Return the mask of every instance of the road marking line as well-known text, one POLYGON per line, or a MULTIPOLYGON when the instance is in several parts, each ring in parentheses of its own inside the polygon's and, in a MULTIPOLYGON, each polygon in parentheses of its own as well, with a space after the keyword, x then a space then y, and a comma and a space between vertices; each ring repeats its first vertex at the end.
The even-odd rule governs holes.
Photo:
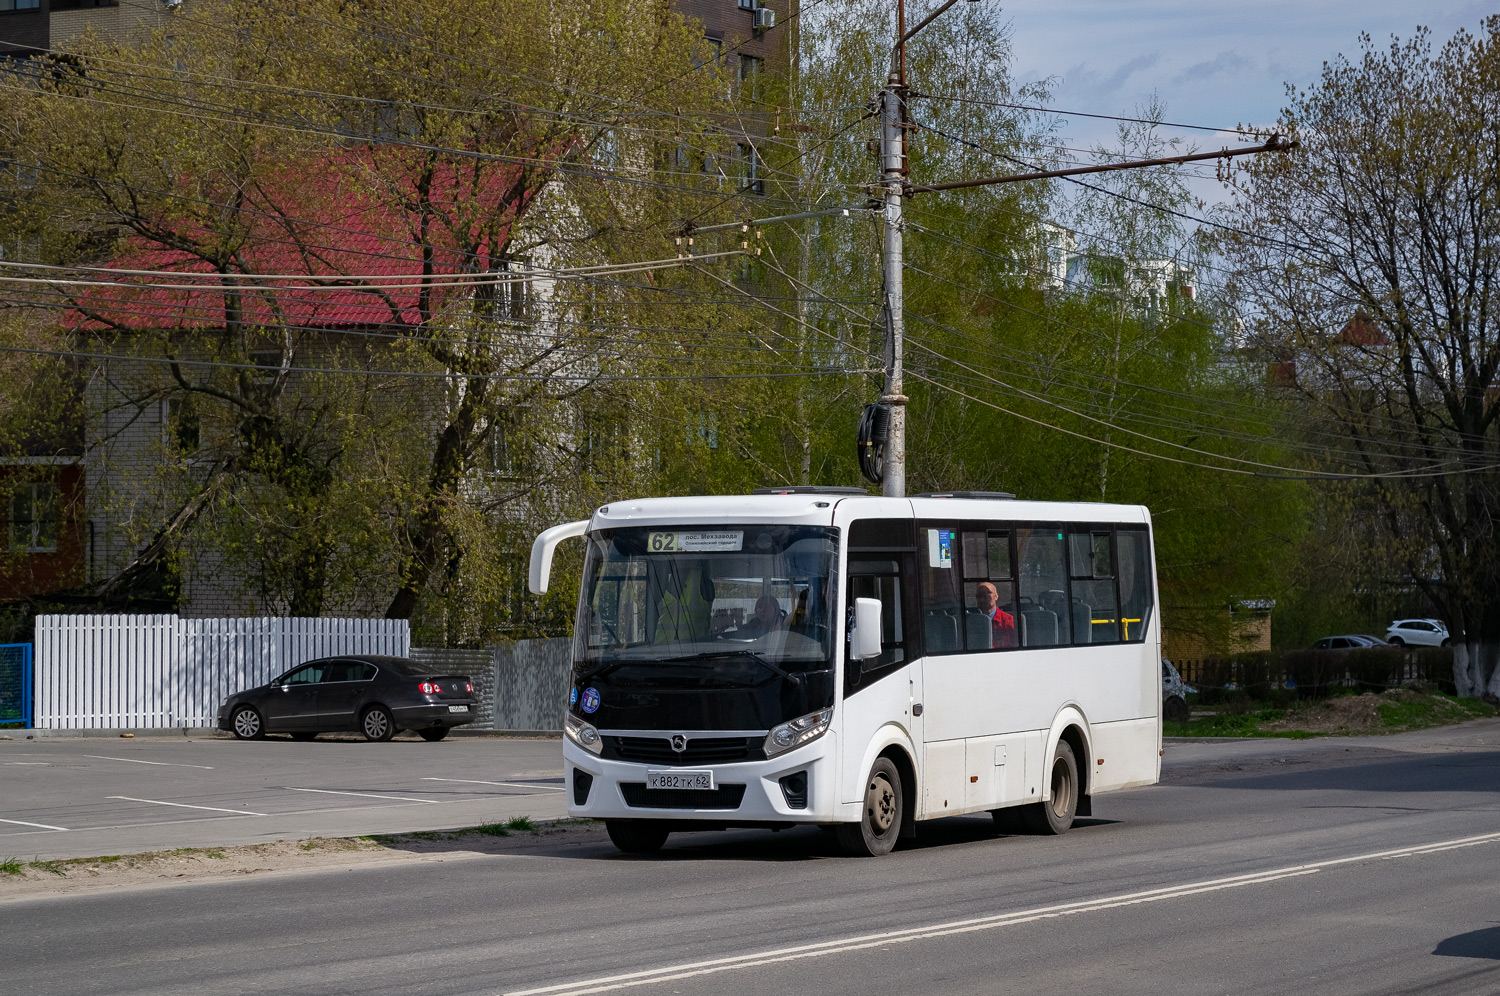
POLYGON ((1325 869, 1353 863, 1422 854, 1500 841, 1500 833, 1490 833, 1240 875, 1013 912, 851 937, 843 939, 699 961, 512 992, 507 996, 579 996, 794 960, 855 951, 883 945, 999 928, 1035 921, 1183 897, 1313 874, 1325 869))
POLYGON ((19 820, 0 818, 0 822, 27 826, 56 831, 68 831, 68 828, 61 827, 19 820))
POLYGON ((326 790, 307 788, 283 787, 287 790, 301 792, 372 798, 390 801, 402 801, 433 804, 439 804, 438 800, 433 800, 358 792, 326 790))
POLYGON ((214 770, 213 766, 207 766, 188 764, 150 761, 118 757, 97 755, 81 755, 79 756, 100 759, 105 759, 140 764, 160 766, 178 766, 210 770, 214 770))
POLYGON ((566 791, 565 786, 547 785, 532 783, 492 781, 469 779, 457 779, 433 777, 424 777, 420 780, 443 782, 468 783, 506 787, 535 788, 556 791, 566 791))
POLYGON ((116 796, 106 797, 113 800, 131 801, 175 807, 229 813, 248 816, 266 816, 267 814, 255 812, 217 807, 212 807, 130 797, 116 796))

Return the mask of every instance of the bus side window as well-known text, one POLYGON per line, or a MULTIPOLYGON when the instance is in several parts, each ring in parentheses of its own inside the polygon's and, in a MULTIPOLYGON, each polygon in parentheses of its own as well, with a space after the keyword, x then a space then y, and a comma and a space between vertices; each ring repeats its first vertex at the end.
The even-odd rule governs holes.
POLYGON ((1071 643, 1071 609, 1067 592, 1067 572, 1064 557, 1063 528, 1059 523, 1016 529, 1019 585, 1018 626, 1021 647, 1040 647, 1067 645, 1071 643))
POLYGON ((1120 632, 1113 550, 1113 534, 1106 528, 1092 530, 1074 528, 1069 534, 1069 567, 1071 581, 1074 643, 1118 643, 1120 632))
POLYGON ((966 649, 971 652, 1014 648, 1017 644, 1017 628, 1014 586, 1010 569, 1009 531, 1003 530, 965 530, 963 534, 964 624, 966 649))
POLYGON ((880 658, 862 665, 866 671, 905 661, 905 639, 901 592, 901 579, 897 573, 898 565, 890 561, 888 568, 892 573, 879 575, 858 573, 864 565, 851 562, 850 569, 848 605, 853 606, 855 598, 873 598, 880 601, 882 609, 882 652, 880 658))
POLYGON ((1144 642, 1153 607, 1153 596, 1150 551, 1147 531, 1136 528, 1120 528, 1117 533, 1117 550, 1121 620, 1126 642, 1144 642))
POLYGON ((963 651, 962 609, 959 592, 960 581, 955 563, 957 559, 958 530, 950 528, 923 528, 918 539, 920 566, 919 573, 925 651, 930 654, 958 653, 963 651))

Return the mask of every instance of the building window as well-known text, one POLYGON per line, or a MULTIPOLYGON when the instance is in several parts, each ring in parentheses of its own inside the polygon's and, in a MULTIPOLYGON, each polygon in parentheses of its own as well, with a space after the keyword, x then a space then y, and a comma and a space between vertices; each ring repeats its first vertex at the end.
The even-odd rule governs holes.
POLYGON ((497 286, 495 295, 498 317, 516 321, 528 319, 531 313, 532 283, 531 269, 526 259, 511 259, 500 262, 497 275, 505 281, 497 286))
POLYGON ((696 442, 704 444, 709 450, 716 450, 719 444, 718 427, 718 417, 716 412, 705 412, 698 415, 696 419, 689 422, 685 440, 688 445, 692 445, 696 442))
POLYGON ((738 74, 741 96, 754 100, 759 98, 759 83, 763 60, 759 57, 748 55, 741 55, 738 64, 738 74))
POLYGON ((612 128, 602 132, 598 137, 591 151, 591 157, 594 164, 601 169, 614 169, 620 165, 620 145, 618 136, 612 128))
POLYGON ((45 483, 21 484, 12 492, 9 537, 11 548, 19 552, 54 552, 57 547, 58 488, 55 484, 45 483))
POLYGON ((524 437, 513 427, 498 424, 492 426, 487 446, 485 450, 485 469, 491 473, 503 477, 523 476, 527 471, 529 460, 524 437))
POLYGON ((700 68, 707 64, 717 65, 721 60, 723 55, 723 43, 721 39, 705 37, 704 42, 704 49, 702 53, 693 57, 694 68, 700 68))
POLYGON ((759 161, 758 153, 753 145, 747 144, 738 144, 737 151, 738 177, 742 191, 758 194, 764 194, 764 182, 761 178, 761 165, 759 161))
POLYGON ((628 455, 626 447, 627 436, 619 424, 602 420, 595 417, 589 417, 585 421, 579 440, 578 451, 581 467, 586 472, 593 474, 607 473, 619 461, 625 460, 628 455))
POLYGON ((201 433, 199 420, 191 398, 173 398, 166 401, 163 423, 163 443, 185 456, 196 454, 201 445, 201 433))
POLYGON ((272 384, 279 374, 282 366, 283 358, 281 351, 252 351, 249 355, 250 362, 255 368, 249 372, 252 381, 263 384, 272 384))
POLYGON ((35 10, 39 9, 39 0, 0 0, 0 11, 35 10))

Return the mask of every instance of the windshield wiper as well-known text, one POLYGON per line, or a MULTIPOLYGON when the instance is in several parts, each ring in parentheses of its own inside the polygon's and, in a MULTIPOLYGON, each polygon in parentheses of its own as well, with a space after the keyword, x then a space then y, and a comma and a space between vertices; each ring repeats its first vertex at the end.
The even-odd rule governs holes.
POLYGON ((634 661, 616 659, 595 666, 577 675, 574 680, 581 682, 605 674, 629 663, 639 663, 634 661))
POLYGON ((732 651, 717 651, 663 659, 661 663, 672 663, 702 661, 743 657, 749 658, 759 664, 795 685, 800 685, 803 680, 803 673, 785 671, 762 654, 748 650, 736 650, 732 651))

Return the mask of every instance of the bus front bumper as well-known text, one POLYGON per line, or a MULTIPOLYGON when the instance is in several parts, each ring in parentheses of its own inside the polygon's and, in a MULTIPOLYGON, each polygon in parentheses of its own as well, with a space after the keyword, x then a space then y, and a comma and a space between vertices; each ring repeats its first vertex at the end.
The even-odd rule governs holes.
POLYGON ((712 769, 716 788, 709 791, 646 790, 647 770, 676 770, 664 766, 602 759, 564 737, 565 780, 570 817, 604 819, 652 819, 740 825, 748 824, 827 823, 839 821, 835 803, 834 734, 830 732, 817 740, 769 760, 701 766, 692 770, 712 769))

